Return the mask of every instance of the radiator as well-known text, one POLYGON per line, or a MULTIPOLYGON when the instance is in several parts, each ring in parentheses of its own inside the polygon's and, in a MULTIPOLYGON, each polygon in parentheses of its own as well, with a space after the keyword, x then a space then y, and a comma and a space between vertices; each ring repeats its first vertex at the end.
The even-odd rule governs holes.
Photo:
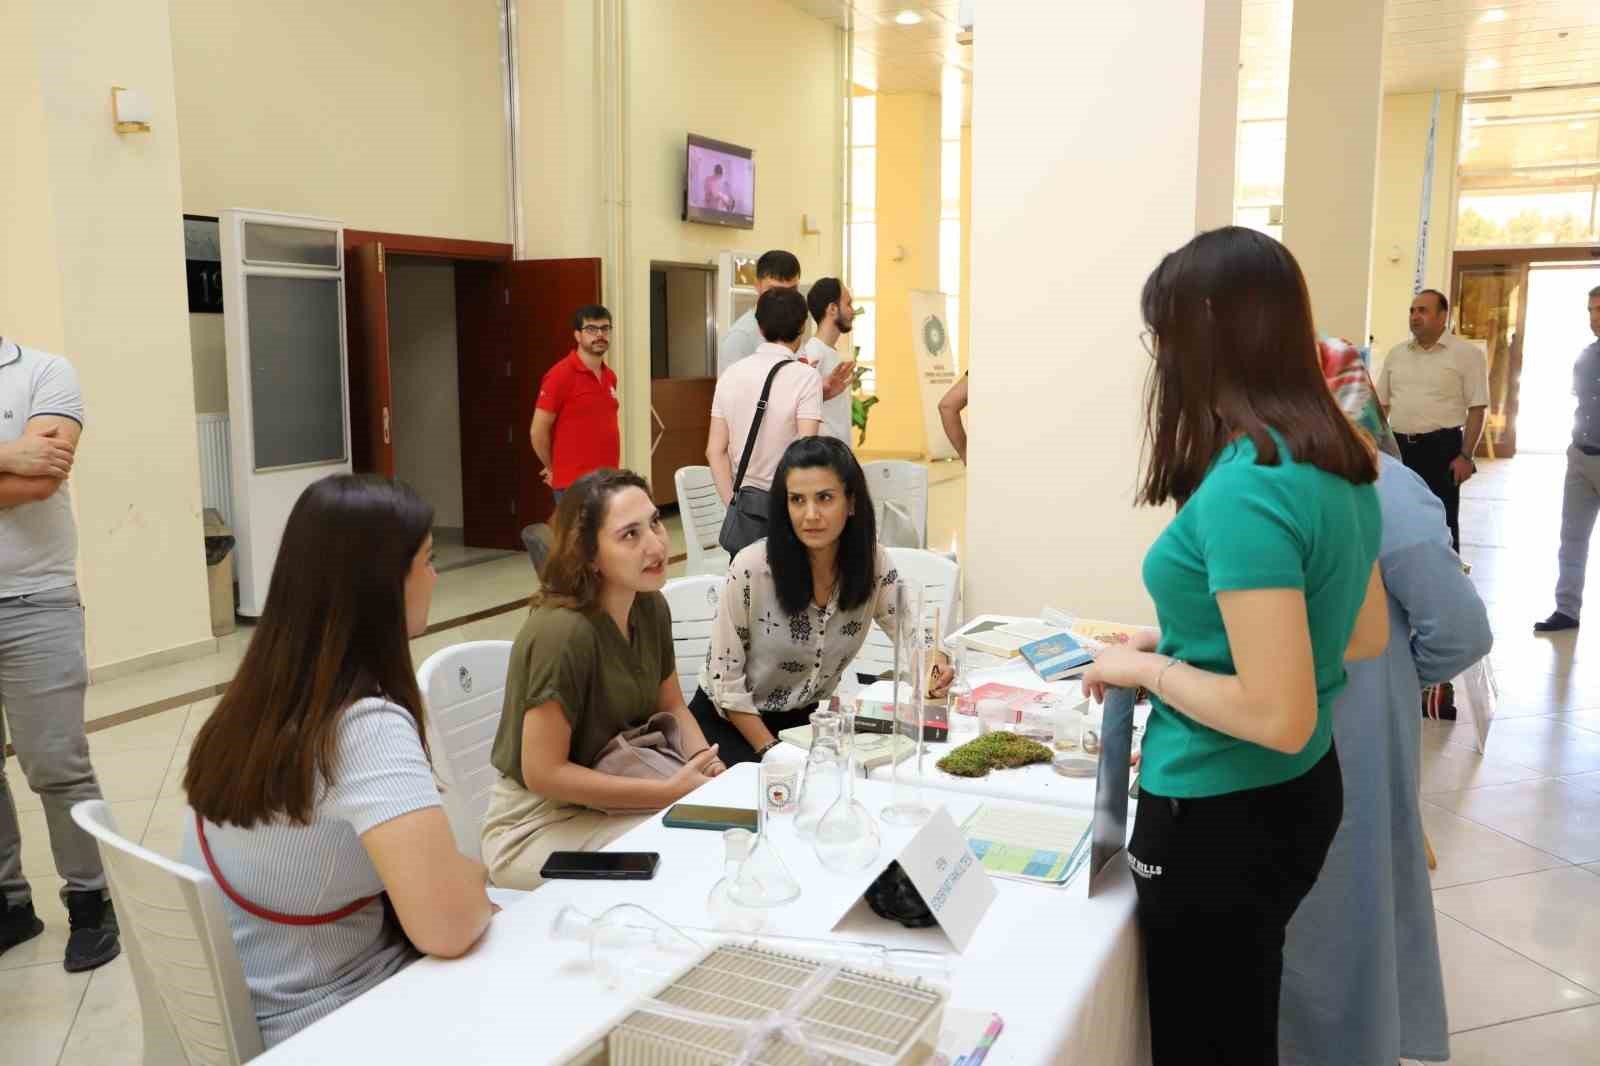
POLYGON ((196 416, 198 434, 203 507, 215 509, 222 515, 224 523, 231 525, 231 487, 230 420, 226 413, 203 413, 196 416))

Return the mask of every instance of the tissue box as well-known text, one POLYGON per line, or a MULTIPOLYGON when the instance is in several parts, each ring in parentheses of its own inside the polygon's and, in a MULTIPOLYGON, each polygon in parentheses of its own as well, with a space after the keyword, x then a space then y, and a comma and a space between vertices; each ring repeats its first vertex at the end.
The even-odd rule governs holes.
MULTIPOLYGON (((725 1066, 736 1059, 748 1032, 743 1024, 764 1019, 788 1006, 827 963, 751 945, 727 945, 716 948, 653 996, 653 1003, 729 1020, 731 1026, 668 1016, 642 1007, 625 1016, 606 1037, 607 1062, 617 1066, 725 1066)), ((941 1029, 947 993, 933 986, 853 969, 840 969, 799 1016, 801 1031, 826 1042, 827 1063, 916 1066, 932 1059, 941 1029)), ((811 1066, 806 1048, 779 1032, 767 1037, 752 1062, 766 1066, 811 1066)))

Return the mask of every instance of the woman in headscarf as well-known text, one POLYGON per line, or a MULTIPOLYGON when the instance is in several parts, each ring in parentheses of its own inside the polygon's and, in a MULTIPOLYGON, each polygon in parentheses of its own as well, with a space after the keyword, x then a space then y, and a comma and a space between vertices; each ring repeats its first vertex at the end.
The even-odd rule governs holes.
POLYGON ((1343 817, 1317 882, 1288 925, 1280 1003, 1280 1060, 1287 1066, 1391 1066, 1401 1058, 1441 1062, 1449 1057, 1443 985, 1420 807, 1420 714, 1423 686, 1453 677, 1488 653, 1493 642, 1486 611, 1451 547, 1442 507, 1423 481, 1401 463, 1359 353, 1345 341, 1321 341, 1319 347, 1325 374, 1342 408, 1380 447, 1378 493, 1384 529, 1378 559, 1389 599, 1390 641, 1384 656, 1348 665, 1349 683, 1333 711, 1335 742, 1339 751, 1345 798, 1343 817))

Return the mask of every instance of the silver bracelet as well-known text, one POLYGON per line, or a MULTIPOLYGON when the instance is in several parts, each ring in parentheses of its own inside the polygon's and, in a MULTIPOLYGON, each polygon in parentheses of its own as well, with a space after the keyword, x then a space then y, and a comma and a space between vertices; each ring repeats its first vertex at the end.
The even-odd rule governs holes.
POLYGON ((1174 667, 1183 664, 1181 660, 1174 657, 1168 657, 1167 663, 1163 666, 1158 674, 1152 687, 1155 692, 1164 702, 1168 699, 1163 689, 1163 684, 1166 674, 1174 667))

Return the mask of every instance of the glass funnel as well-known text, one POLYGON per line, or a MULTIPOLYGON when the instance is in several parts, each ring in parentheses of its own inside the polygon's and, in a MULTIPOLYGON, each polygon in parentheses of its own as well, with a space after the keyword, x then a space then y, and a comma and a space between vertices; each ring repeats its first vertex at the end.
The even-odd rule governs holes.
POLYGON ((724 831, 722 835, 725 849, 724 876, 717 881, 708 895, 707 910, 714 928, 731 932, 750 933, 758 931, 765 925, 766 915, 764 910, 743 906, 731 897, 731 888, 738 879, 741 867, 749 856, 755 836, 747 830, 735 828, 724 831))
POLYGON ((552 938, 588 944, 590 965, 610 989, 636 988, 679 972, 703 953, 705 947, 683 930, 643 907, 633 904, 617 904, 593 916, 569 904, 558 910, 552 925, 552 938))

